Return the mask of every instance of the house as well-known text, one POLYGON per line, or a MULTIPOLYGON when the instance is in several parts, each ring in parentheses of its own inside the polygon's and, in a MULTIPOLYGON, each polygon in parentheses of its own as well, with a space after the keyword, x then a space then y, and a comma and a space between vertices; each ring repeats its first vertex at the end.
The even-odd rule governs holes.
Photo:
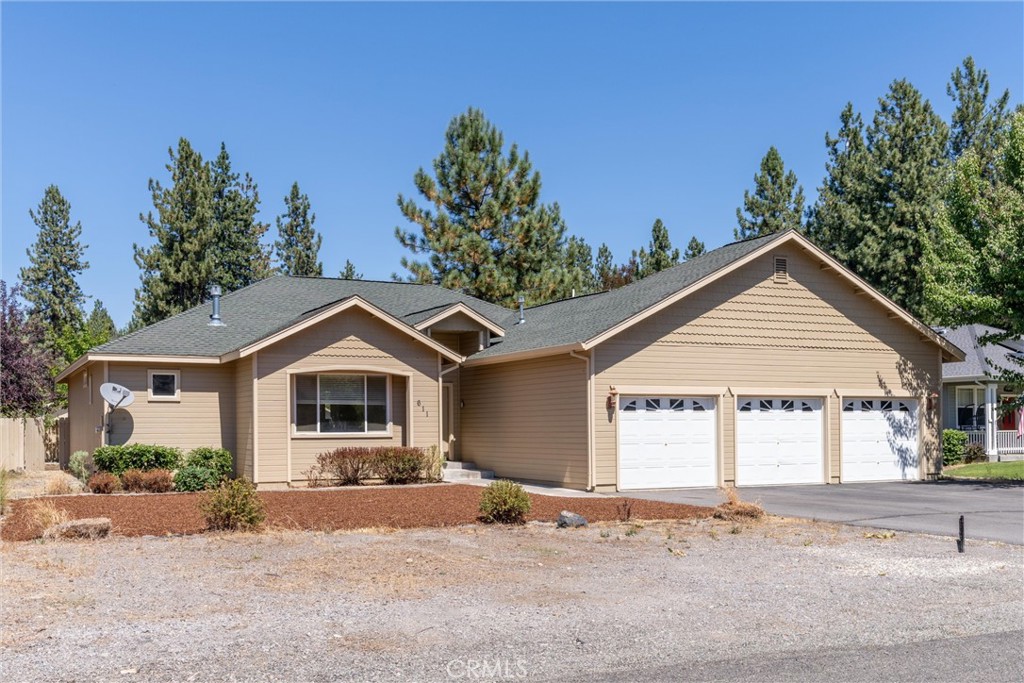
POLYGON ((1013 339, 998 342, 981 343, 986 335, 1003 333, 1002 330, 978 324, 938 330, 943 337, 965 351, 964 361, 948 363, 943 366, 943 428, 962 430, 968 434, 969 443, 981 444, 991 459, 1021 459, 1024 455, 1024 439, 1019 436, 1019 412, 1004 408, 1020 395, 1021 389, 999 381, 990 375, 1002 369, 1019 368, 1024 356, 1024 341, 1013 339))
POLYGON ((472 461, 503 477, 597 490, 920 479, 936 475, 941 466, 939 436, 942 363, 965 360, 961 350, 884 297, 801 235, 791 231, 728 245, 620 289, 512 311, 436 286, 275 276, 220 299, 222 324, 213 324, 208 306, 200 306, 89 351, 57 378, 68 384, 72 448, 90 450, 103 443, 150 442, 181 446, 220 445, 234 452, 237 472, 265 488, 301 485, 318 452, 347 445, 439 445, 450 460, 472 461), (100 382, 126 385, 137 397, 132 406, 111 412, 97 392, 100 382))

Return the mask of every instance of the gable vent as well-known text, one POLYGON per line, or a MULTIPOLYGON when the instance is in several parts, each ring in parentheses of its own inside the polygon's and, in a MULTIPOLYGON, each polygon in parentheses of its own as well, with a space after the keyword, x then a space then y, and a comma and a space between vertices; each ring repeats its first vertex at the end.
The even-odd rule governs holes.
POLYGON ((774 275, 775 281, 783 283, 788 282, 788 261, 787 257, 777 256, 774 259, 774 275))

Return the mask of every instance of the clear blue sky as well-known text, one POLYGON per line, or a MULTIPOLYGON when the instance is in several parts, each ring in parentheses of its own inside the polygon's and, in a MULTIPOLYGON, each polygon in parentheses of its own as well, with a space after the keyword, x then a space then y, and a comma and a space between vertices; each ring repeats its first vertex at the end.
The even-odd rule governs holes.
POLYGON ((28 215, 49 183, 59 184, 83 226, 91 267, 80 279, 85 293, 103 300, 120 326, 130 318, 139 273, 132 259, 132 242, 150 243, 138 214, 152 208, 146 180, 165 177, 166 149, 184 135, 209 158, 225 140, 236 169, 250 172, 260 186, 263 220, 272 224, 294 179, 309 195, 325 238, 321 254, 328 274, 335 275, 349 257, 368 278, 388 279, 403 253, 392 232, 403 221, 394 202, 397 192, 413 193, 412 175, 439 153, 448 120, 471 105, 482 109, 507 137, 529 151, 544 183, 543 200, 559 202, 571 232, 611 246, 618 260, 646 241, 654 218, 661 217, 680 246, 695 233, 712 248, 731 240, 737 206, 768 146, 776 145, 812 200, 824 174, 824 132, 836 129, 840 110, 848 100, 867 115, 894 78, 909 78, 947 119, 951 109, 944 87, 951 71, 969 53, 990 73, 995 89, 1010 88, 1015 103, 1024 95, 1024 4, 559 4, 301 4, 2 4, 2 273, 13 281, 36 234, 28 215))

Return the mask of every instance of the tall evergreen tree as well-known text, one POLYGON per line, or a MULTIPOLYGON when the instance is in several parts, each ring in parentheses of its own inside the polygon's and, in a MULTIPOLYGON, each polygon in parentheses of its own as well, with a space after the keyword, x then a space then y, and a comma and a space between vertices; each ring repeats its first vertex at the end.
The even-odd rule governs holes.
POLYGON ((145 223, 156 243, 147 248, 134 244, 135 261, 141 270, 141 286, 136 291, 135 320, 137 324, 148 325, 197 305, 204 301, 217 273, 218 233, 214 208, 214 193, 209 166, 185 138, 180 138, 177 150, 169 149, 170 162, 165 166, 171 177, 171 185, 165 188, 158 180, 150 179, 149 188, 156 213, 140 214, 140 220, 145 223))
POLYGON ((24 297, 30 304, 30 316, 40 324, 50 344, 68 328, 78 330, 82 323, 81 305, 85 298, 76 278, 90 266, 84 259, 85 246, 80 241, 82 229, 80 222, 71 223, 70 204, 56 185, 49 185, 36 211, 29 210, 29 214, 38 229, 36 242, 27 251, 30 265, 21 269, 20 274, 24 297))
POLYGON ((759 171, 754 177, 755 187, 753 193, 744 190, 743 207, 736 210, 738 226, 734 231, 735 239, 742 240, 775 233, 790 229, 801 229, 805 201, 802 186, 798 185, 797 178, 793 171, 786 171, 781 156, 776 148, 772 145, 761 162, 759 171))
POLYGON ((603 242, 598 249, 594 267, 598 288, 602 291, 608 291, 614 288, 614 281, 617 270, 611 249, 603 242))
POLYGON ((862 137, 860 120, 848 104, 842 115, 843 127, 838 138, 825 137, 829 149, 828 176, 819 193, 819 199, 812 213, 812 234, 823 246, 894 301, 916 314, 923 312, 923 283, 918 270, 941 206, 941 190, 946 168, 947 127, 917 90, 906 80, 893 82, 862 137))
POLYGON ((354 264, 350 260, 346 259, 345 267, 340 272, 339 277, 342 279, 355 280, 359 280, 363 279, 363 274, 356 271, 354 264))
POLYGON ((221 143, 219 154, 210 165, 210 178, 213 188, 213 211, 216 234, 215 244, 216 252, 213 280, 226 291, 231 291, 244 287, 268 276, 270 272, 270 253, 260 242, 270 226, 257 220, 260 199, 257 186, 248 173, 242 174, 233 171, 225 143, 221 143))
POLYGON ((955 160, 969 150, 973 150, 986 177, 991 176, 994 170, 997 151, 1009 121, 1009 102, 1010 94, 1007 89, 993 101, 989 101, 990 87, 988 72, 977 68, 973 58, 969 55, 953 72, 947 85, 947 93, 955 103, 947 151, 950 160, 955 160))
POLYGON ((417 189, 430 206, 426 209, 400 194, 396 200, 403 215, 417 227, 415 231, 394 230, 398 241, 415 255, 427 254, 427 261, 401 259, 410 281, 436 284, 453 289, 460 289, 485 300, 511 306, 521 293, 531 305, 556 297, 560 282, 565 226, 557 203, 549 205, 540 203, 541 175, 532 169, 528 153, 521 154, 514 143, 505 154, 503 134, 489 122, 481 111, 472 108, 452 120, 446 132, 444 151, 433 161, 434 178, 421 168, 413 177, 417 189))
POLYGON ((85 331, 94 345, 104 344, 117 336, 117 329, 108 311, 100 300, 96 298, 92 310, 85 323, 85 331))
POLYGON ((702 255, 706 252, 706 248, 704 242, 700 241, 696 236, 692 236, 683 254, 683 260, 687 261, 696 257, 702 255))
POLYGON ((651 240, 646 248, 642 248, 636 258, 638 263, 637 274, 638 279, 646 277, 675 265, 680 262, 680 250, 672 247, 668 231, 659 217, 652 226, 651 235, 651 240))
POLYGON ((294 182, 289 195, 284 198, 286 213, 277 217, 276 222, 279 237, 274 246, 280 270, 285 275, 309 277, 319 277, 323 275, 323 266, 319 258, 319 252, 322 242, 322 237, 314 227, 316 216, 311 210, 308 196, 300 191, 299 184, 294 182))
POLYGON ((559 293, 561 298, 588 294, 598 290, 598 285, 592 249, 583 238, 572 236, 567 240, 562 268, 564 280, 559 293))

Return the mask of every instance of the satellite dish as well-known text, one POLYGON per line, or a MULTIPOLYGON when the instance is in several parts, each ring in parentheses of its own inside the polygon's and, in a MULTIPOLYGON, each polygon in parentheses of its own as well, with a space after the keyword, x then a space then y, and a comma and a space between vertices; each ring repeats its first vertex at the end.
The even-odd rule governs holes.
POLYGON ((130 406, 134 401, 134 395, 132 391, 125 387, 114 383, 103 383, 100 387, 100 394, 105 401, 112 406, 113 409, 130 406))

